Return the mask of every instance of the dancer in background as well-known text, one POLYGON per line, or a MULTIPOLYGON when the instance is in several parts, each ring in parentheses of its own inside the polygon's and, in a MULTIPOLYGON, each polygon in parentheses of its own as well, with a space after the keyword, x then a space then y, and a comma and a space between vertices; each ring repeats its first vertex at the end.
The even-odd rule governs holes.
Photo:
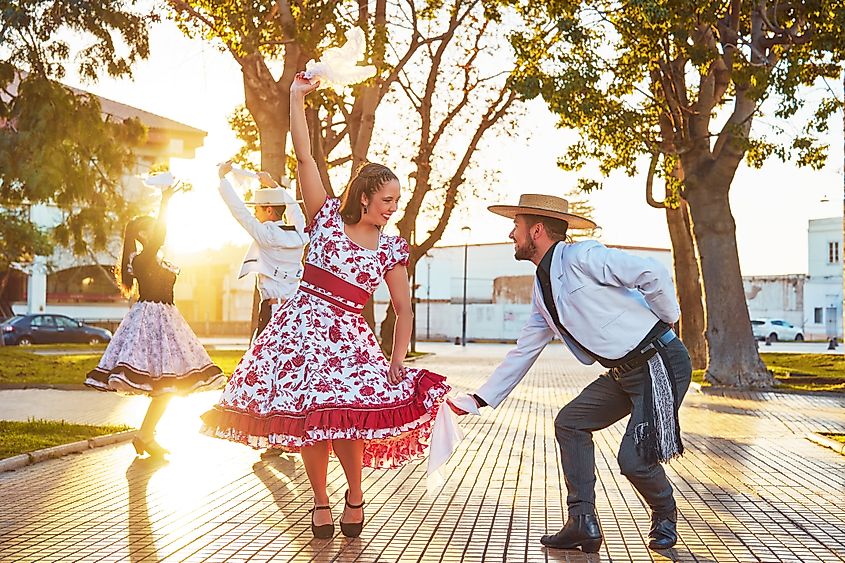
POLYGON ((281 308, 241 360, 216 407, 203 416, 207 433, 256 447, 274 447, 301 453, 314 496, 312 531, 315 537, 328 538, 335 533, 327 487, 327 467, 331 452, 338 457, 349 483, 339 527, 348 538, 360 535, 363 525, 362 467, 393 468, 426 455, 435 416, 449 388, 442 376, 425 370, 403 367, 413 321, 407 265, 409 257, 408 244, 401 238, 380 232, 397 208, 400 190, 396 175, 383 165, 365 164, 358 169, 341 200, 328 197, 311 152, 305 114, 305 96, 319 85, 298 74, 291 88, 291 131, 298 164, 298 172, 309 223, 310 242, 303 279, 296 294, 281 308), (363 306, 382 281, 386 280, 397 317, 391 360, 386 359, 362 314, 363 306))
POLYGON ((269 173, 261 172, 257 176, 264 187, 256 191, 252 202, 243 203, 225 176, 232 171, 232 161, 227 161, 219 166, 220 194, 233 216, 250 235, 253 241, 243 261, 239 278, 253 272, 257 274, 257 285, 261 300, 259 311, 258 326, 253 339, 263 331, 274 312, 294 295, 302 275, 302 257, 304 248, 308 241, 308 236, 305 232, 305 219, 297 201, 288 191, 273 180, 269 173), (247 205, 254 206, 254 214, 247 209, 247 205))
POLYGON ((146 216, 136 217, 126 225, 119 281, 125 295, 130 298, 137 288, 138 299, 122 320, 96 368, 87 374, 85 384, 101 391, 119 391, 134 394, 145 394, 151 397, 150 405, 133 444, 139 456, 145 452, 159 458, 169 452, 155 441, 155 430, 172 396, 220 386, 226 381, 221 369, 215 365, 174 304, 173 290, 178 270, 159 258, 159 251, 165 239, 166 208, 173 193, 172 187, 163 190, 160 210, 157 218, 146 216), (143 248, 138 252, 138 242, 143 248))

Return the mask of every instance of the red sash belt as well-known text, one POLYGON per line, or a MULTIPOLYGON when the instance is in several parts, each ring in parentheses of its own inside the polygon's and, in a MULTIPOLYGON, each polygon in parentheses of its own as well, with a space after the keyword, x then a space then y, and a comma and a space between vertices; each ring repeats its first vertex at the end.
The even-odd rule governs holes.
POLYGON ((356 313, 361 313, 365 304, 372 295, 364 289, 354 285, 321 268, 307 263, 304 269, 303 277, 300 285, 300 289, 348 311, 356 313))

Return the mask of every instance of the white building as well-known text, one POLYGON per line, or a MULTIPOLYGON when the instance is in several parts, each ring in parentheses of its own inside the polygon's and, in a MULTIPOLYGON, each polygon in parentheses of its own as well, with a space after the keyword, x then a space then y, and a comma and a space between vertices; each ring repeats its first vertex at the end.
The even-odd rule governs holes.
MULTIPOLYGON (((464 260, 466 256, 466 321, 467 340, 515 340, 529 315, 532 286, 536 268, 532 262, 515 260, 512 241, 499 243, 435 247, 429 252, 429 256, 418 261, 416 269, 416 330, 418 340, 444 340, 453 341, 461 336, 464 297, 464 260)), ((639 256, 655 258, 672 272, 672 252, 666 249, 609 245, 639 256)), ((384 283, 374 294, 376 323, 382 322, 389 303, 389 294, 384 283)))
POLYGON ((749 312, 752 318, 767 318, 784 319, 801 328, 805 339, 826 339, 836 336, 841 339, 843 335, 843 219, 839 217, 809 220, 808 231, 808 274, 798 274, 767 276, 747 276, 743 278, 749 312))
MULTIPOLYGON (((121 240, 118 232, 110 249, 91 256, 76 256, 66 248, 57 247, 51 257, 36 257, 33 263, 25 265, 13 271, 8 285, 0 298, 0 314, 12 312, 18 314, 45 312, 63 314, 82 320, 108 325, 118 323, 128 309, 128 305, 116 286, 111 270, 119 260, 121 240)), ((98 96, 103 114, 115 120, 138 118, 147 129, 146 140, 139 146, 134 148, 135 166, 122 181, 123 192, 130 198, 146 189, 137 175, 147 172, 153 164, 168 163, 171 158, 193 158, 197 149, 203 145, 206 132, 176 121, 124 104, 98 96)), ((52 228, 62 220, 62 214, 56 207, 40 204, 30 207, 30 218, 42 227, 52 228)))
POLYGON ((843 338, 843 217, 833 217, 822 219, 810 220, 808 231, 808 276, 804 291, 805 315, 805 329, 809 338, 819 337, 824 338, 835 336, 843 338))

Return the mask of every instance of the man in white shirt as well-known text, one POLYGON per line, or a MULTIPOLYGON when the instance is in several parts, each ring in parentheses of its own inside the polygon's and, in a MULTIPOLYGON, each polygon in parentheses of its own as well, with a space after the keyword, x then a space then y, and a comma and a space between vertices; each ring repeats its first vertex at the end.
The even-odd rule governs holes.
MULTIPOLYGON (((691 380, 691 363, 686 349, 671 327, 681 315, 670 273, 655 260, 640 258, 593 241, 565 243, 567 228, 595 228, 591 220, 568 213, 568 201, 552 196, 523 193, 518 206, 490 206, 492 212, 514 219, 514 227, 510 234, 518 260, 530 260, 538 266, 532 301, 532 312, 513 349, 486 382, 472 395, 478 405, 496 408, 522 380, 543 349, 555 336, 562 340, 582 364, 598 362, 610 369, 587 387, 559 412, 554 424, 567 488, 568 520, 558 534, 543 536, 540 542, 549 547, 597 552, 603 540, 595 510, 595 459, 592 433, 631 415, 618 455, 620 469, 653 510, 649 547, 656 550, 671 548, 677 542, 677 510, 670 484, 660 463, 683 454, 677 411, 691 380)), ((466 414, 453 405, 458 414, 466 414)))
POLYGON ((239 275, 239 279, 252 272, 257 273, 257 285, 261 300, 257 329, 253 338, 257 337, 267 325, 274 311, 295 293, 302 276, 302 260, 303 250, 308 241, 308 236, 305 232, 305 219, 299 204, 287 190, 276 183, 268 173, 263 172, 258 175, 263 187, 255 192, 252 202, 244 203, 225 177, 232 169, 232 162, 228 161, 220 165, 218 172, 220 179, 219 192, 235 218, 254 240, 245 256, 239 275), (253 206, 254 213, 250 212, 247 206, 253 206))

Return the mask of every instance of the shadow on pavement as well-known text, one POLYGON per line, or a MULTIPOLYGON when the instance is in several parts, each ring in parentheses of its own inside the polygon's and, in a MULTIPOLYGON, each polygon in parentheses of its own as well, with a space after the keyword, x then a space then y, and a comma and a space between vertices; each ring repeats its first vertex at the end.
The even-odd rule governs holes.
POLYGON ((157 562, 159 559, 155 544, 156 537, 152 530, 148 506, 147 490, 149 481, 156 471, 167 464, 167 460, 156 458, 149 457, 145 458, 137 458, 131 463, 126 472, 126 476, 128 488, 128 535, 127 539, 130 561, 150 561, 157 562))

